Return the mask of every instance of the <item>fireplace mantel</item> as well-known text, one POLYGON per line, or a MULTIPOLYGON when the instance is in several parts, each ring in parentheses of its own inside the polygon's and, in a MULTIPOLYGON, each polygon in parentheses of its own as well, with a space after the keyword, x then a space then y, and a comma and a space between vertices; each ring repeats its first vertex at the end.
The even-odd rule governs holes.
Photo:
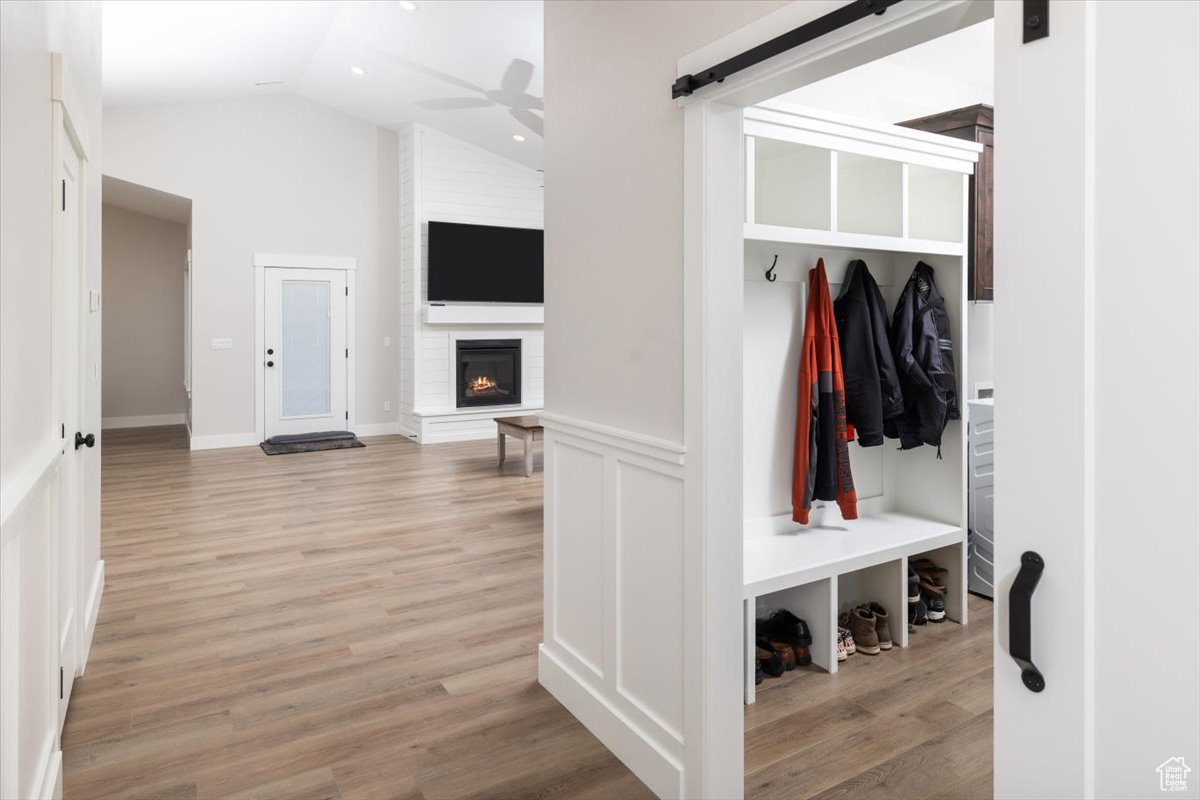
POLYGON ((424 309, 424 323, 430 325, 447 325, 544 324, 544 309, 542 305, 467 304, 444 304, 428 303, 424 309))

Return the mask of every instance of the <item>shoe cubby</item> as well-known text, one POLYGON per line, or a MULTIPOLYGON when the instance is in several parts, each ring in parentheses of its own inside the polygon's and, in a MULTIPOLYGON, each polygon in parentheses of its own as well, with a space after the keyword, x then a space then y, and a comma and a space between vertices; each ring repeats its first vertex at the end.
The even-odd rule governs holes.
MULTIPOLYGON (((924 558, 947 570, 947 574, 943 578, 947 591, 943 598, 946 606, 946 620, 966 624, 967 602, 967 582, 966 547, 958 542, 947 546, 912 554, 908 559, 914 561, 924 558)), ((907 575, 907 560, 905 571, 907 575)))
MULTIPOLYGON (((905 559, 897 559, 839 575, 837 581, 838 614, 850 612, 853 608, 869 602, 876 602, 883 606, 888 614, 893 644, 898 647, 906 647, 908 643, 907 630, 907 565, 905 559)), ((833 632, 836 638, 836 626, 833 632)))
POLYGON ((834 673, 837 666, 834 643, 836 628, 836 603, 832 579, 822 579, 744 600, 746 638, 745 643, 745 698, 747 703, 753 703, 756 691, 755 678, 756 620, 766 618, 774 610, 785 608, 807 622, 813 639, 810 649, 812 663, 807 669, 815 668, 834 673))

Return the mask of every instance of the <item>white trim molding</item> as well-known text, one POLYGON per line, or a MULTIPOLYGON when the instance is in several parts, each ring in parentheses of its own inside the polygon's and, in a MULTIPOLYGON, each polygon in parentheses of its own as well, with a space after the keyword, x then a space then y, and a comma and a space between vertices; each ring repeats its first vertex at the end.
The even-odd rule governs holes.
POLYGON ((253 267, 260 267, 300 268, 342 270, 357 270, 357 264, 356 257, 338 256, 291 255, 282 254, 254 253, 253 258, 253 267))
POLYGON ((682 443, 556 413, 543 411, 539 415, 543 425, 547 429, 602 443, 607 446, 665 461, 677 465, 683 465, 687 449, 682 443))
POLYGON ((79 657, 77 669, 78 676, 84 674, 102 599, 105 577, 105 560, 99 560, 96 565, 87 596, 84 611, 84 628, 81 640, 82 648, 79 657))
POLYGON ((117 417, 103 418, 101 422, 102 429, 113 429, 181 425, 185 425, 185 413, 181 413, 117 417))
POLYGON ((33 493, 34 489, 47 477, 53 473, 62 455, 64 444, 60 441, 50 440, 45 442, 38 448, 36 456, 17 472, 16 476, 0 489, 0 529, 33 493))
POLYGON ((351 429, 358 437, 388 436, 391 435, 401 435, 400 426, 398 422, 386 422, 382 423, 365 423, 356 425, 351 429))
POLYGON ((257 434, 253 432, 244 433, 222 434, 198 436, 192 436, 189 444, 190 450, 196 451, 203 450, 236 447, 242 447, 258 445, 261 440, 257 434))

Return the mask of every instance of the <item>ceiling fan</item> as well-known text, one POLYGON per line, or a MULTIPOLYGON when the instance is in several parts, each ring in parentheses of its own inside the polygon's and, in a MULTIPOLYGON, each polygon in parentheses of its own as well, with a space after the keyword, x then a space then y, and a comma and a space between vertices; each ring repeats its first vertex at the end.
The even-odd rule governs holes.
POLYGON ((506 108, 512 117, 539 137, 543 135, 543 117, 533 112, 543 110, 543 99, 529 94, 528 89, 534 73, 534 65, 522 59, 513 59, 501 79, 499 89, 486 89, 456 77, 417 63, 393 58, 411 69, 441 80, 478 95, 474 97, 442 97, 416 103, 420 107, 431 110, 460 110, 500 106, 506 108))

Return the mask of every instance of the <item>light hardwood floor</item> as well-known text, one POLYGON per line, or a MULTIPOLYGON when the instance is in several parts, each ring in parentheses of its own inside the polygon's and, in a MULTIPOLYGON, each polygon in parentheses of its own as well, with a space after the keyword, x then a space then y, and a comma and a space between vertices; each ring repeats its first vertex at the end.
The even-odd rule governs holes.
POLYGON ((181 428, 105 431, 103 458, 103 545, 107 582, 86 675, 76 683, 64 734, 65 798, 456 798, 649 798, 651 793, 536 682, 535 650, 541 637, 542 473, 526 479, 519 459, 497 469, 494 441, 420 447, 398 436, 367 439, 368 448, 268 457, 255 448, 189 453, 181 428))
POLYGON ((852 654, 832 676, 814 667, 797 669, 777 679, 767 677, 757 693, 758 701, 745 710, 746 797, 750 800, 765 798, 859 798, 875 800, 908 800, 914 798, 984 799, 992 797, 992 603, 972 595, 969 599, 970 624, 964 627, 952 622, 919 626, 910 636, 908 649, 894 648, 874 656, 852 654))
MULTIPOLYGON (((496 469, 494 441, 420 447, 400 437, 368 438, 368 448, 271 457, 254 448, 189 453, 181 428, 107 431, 103 456, 103 549, 108 580, 86 675, 76 683, 64 736, 65 798, 348 798, 584 798, 630 800, 652 797, 642 784, 536 683, 535 649, 541 638, 541 472, 527 480, 518 461, 496 469)), ((971 598, 972 626, 927 625, 912 636, 909 650, 851 657, 836 676, 803 669, 766 681, 745 715, 748 798, 861 797, 865 798, 991 797, 991 603, 971 598)))

